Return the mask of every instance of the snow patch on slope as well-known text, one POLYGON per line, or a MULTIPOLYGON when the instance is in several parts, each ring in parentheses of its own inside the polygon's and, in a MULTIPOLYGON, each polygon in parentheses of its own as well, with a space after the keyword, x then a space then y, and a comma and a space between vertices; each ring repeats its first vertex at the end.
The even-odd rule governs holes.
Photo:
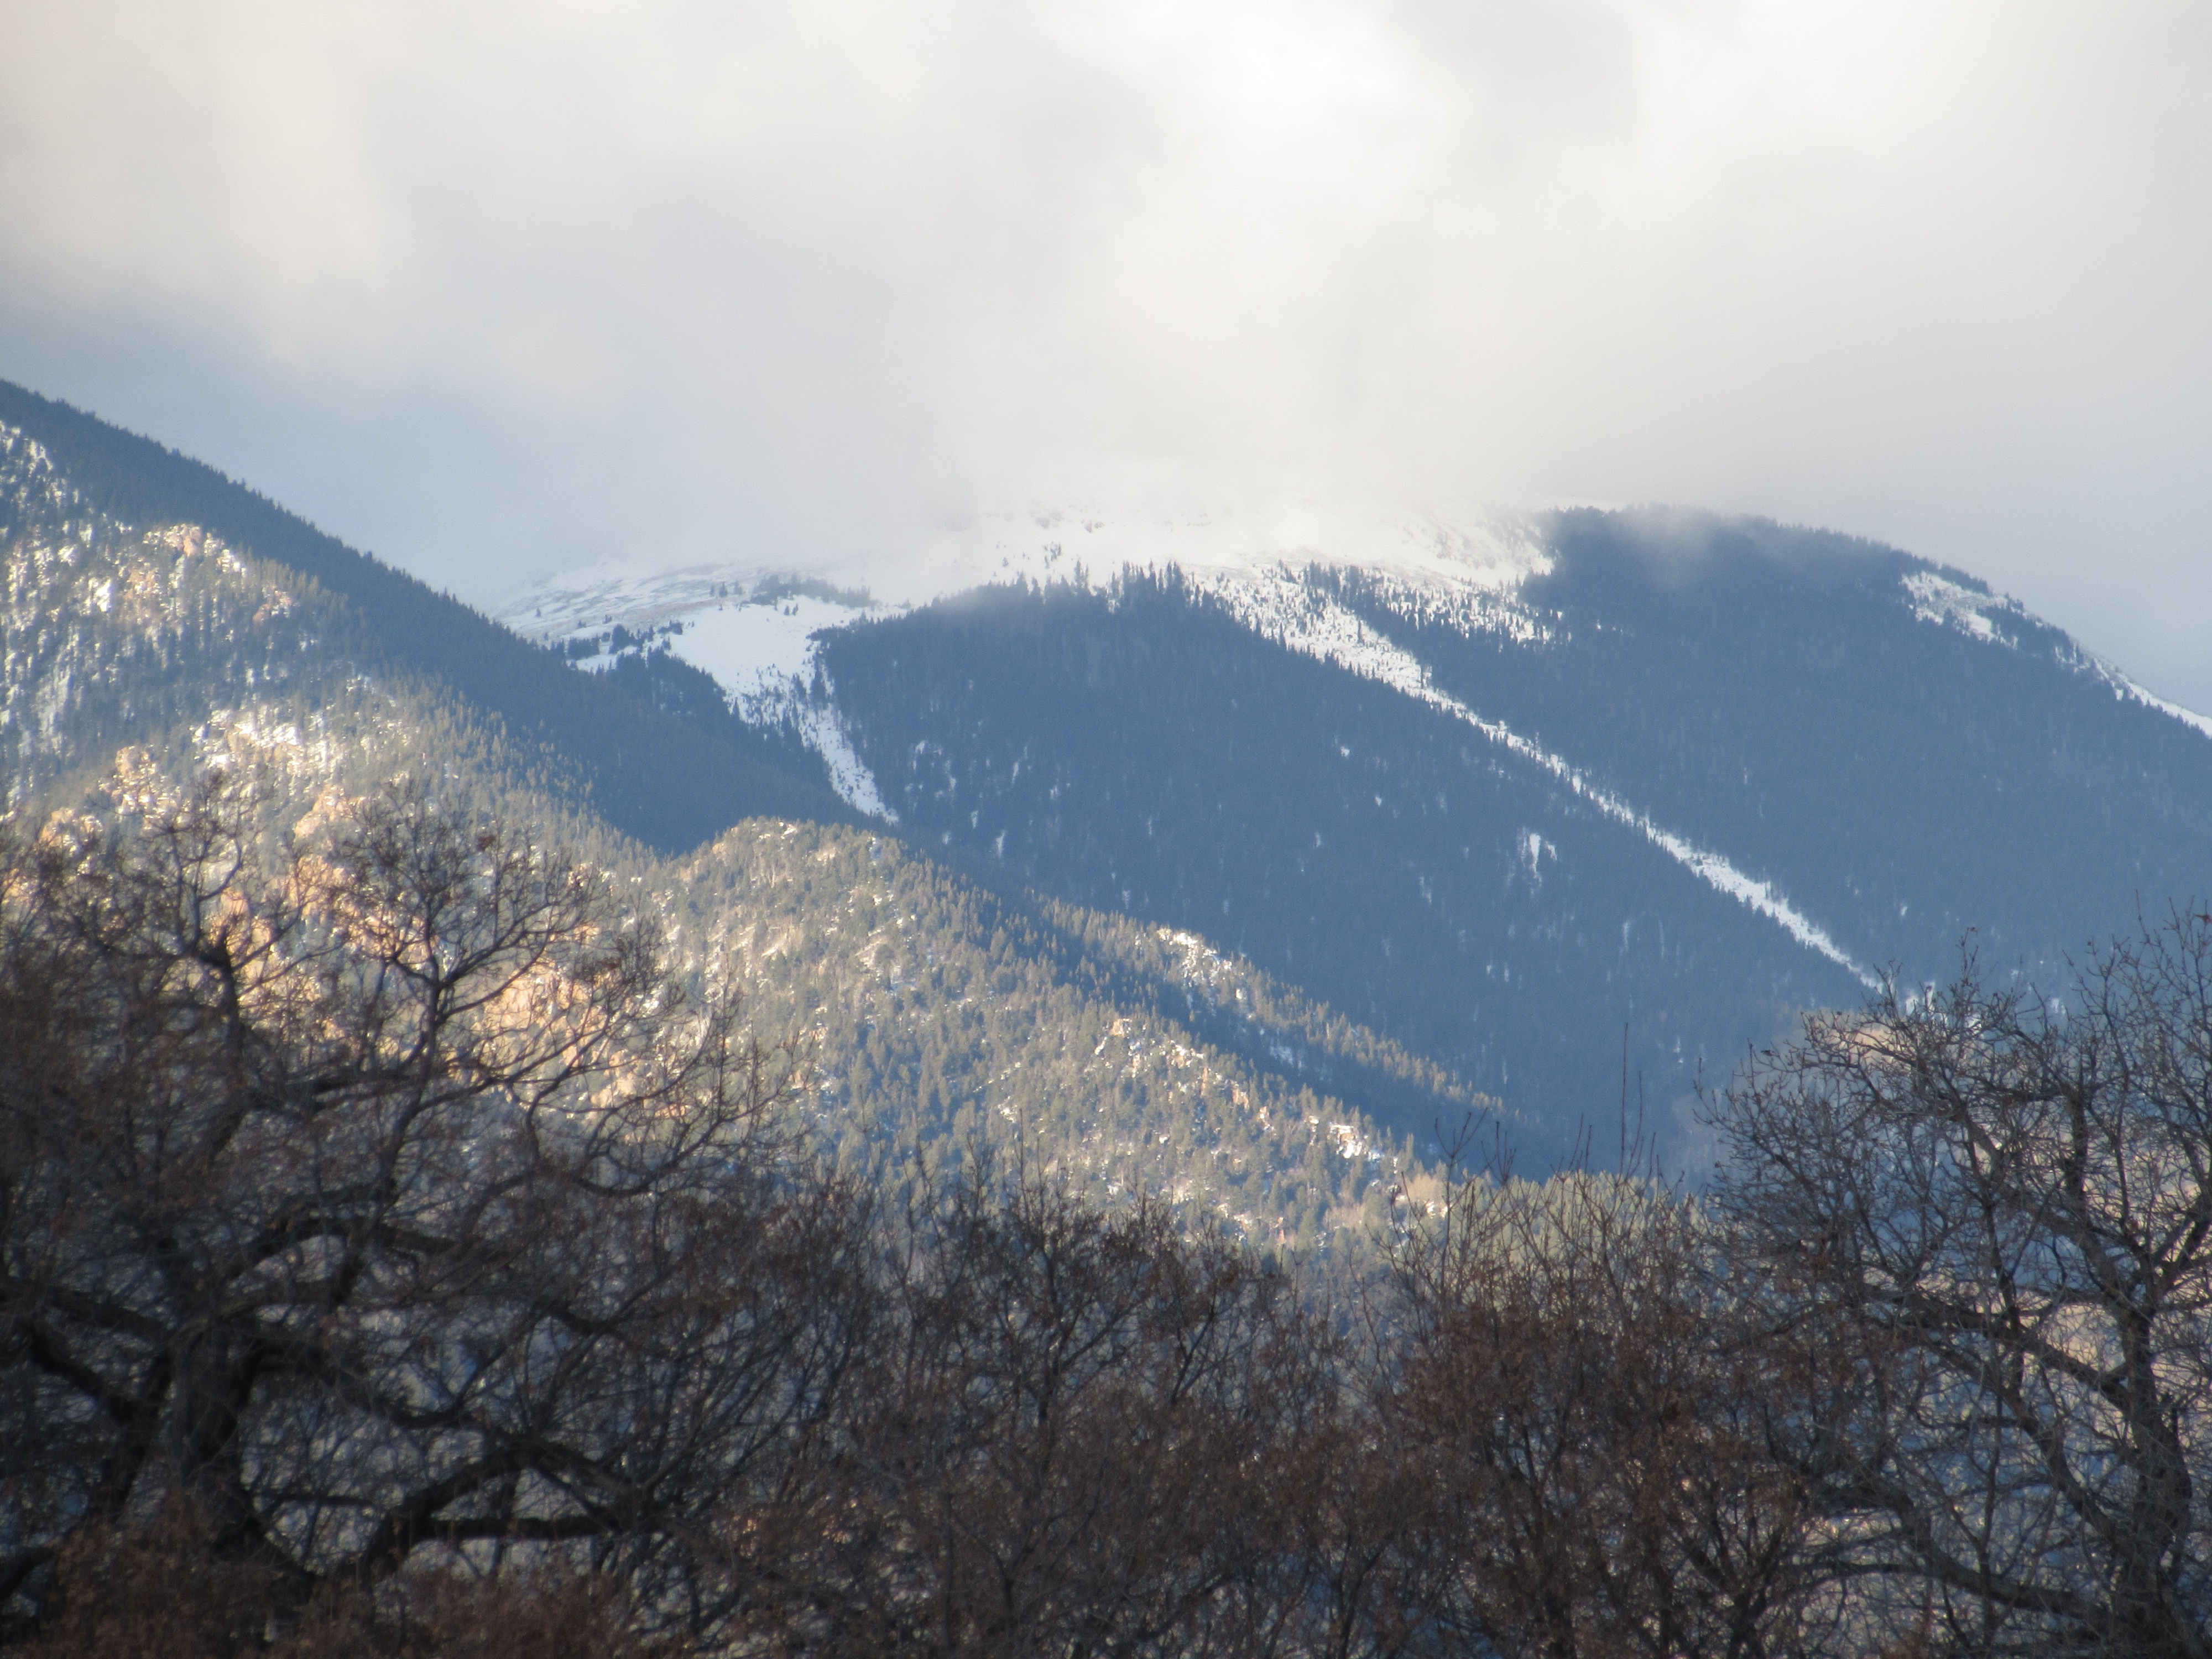
POLYGON ((838 794, 858 811, 894 825, 898 822, 897 813, 883 799, 872 772, 860 758, 835 706, 795 697, 789 705, 806 740, 823 761, 831 783, 838 794))
POLYGON ((614 626, 626 629, 633 649, 663 649, 712 677, 739 715, 757 725, 790 718, 824 763, 832 787, 854 809, 891 823, 897 822, 830 702, 811 693, 818 674, 816 635, 825 630, 892 611, 860 594, 811 581, 800 592, 789 579, 747 578, 718 567, 693 567, 658 573, 609 568, 588 574, 572 586, 540 582, 506 607, 499 620, 539 643, 567 651, 578 668, 592 672, 611 667, 617 653, 607 648, 614 626))
POLYGON ((1930 569, 1908 572, 1900 580, 1911 601, 1916 619, 1936 623, 1983 641, 2017 648, 2017 639, 2000 624, 2000 617, 2017 624, 2029 620, 2022 606, 2008 597, 1964 586, 1930 569))

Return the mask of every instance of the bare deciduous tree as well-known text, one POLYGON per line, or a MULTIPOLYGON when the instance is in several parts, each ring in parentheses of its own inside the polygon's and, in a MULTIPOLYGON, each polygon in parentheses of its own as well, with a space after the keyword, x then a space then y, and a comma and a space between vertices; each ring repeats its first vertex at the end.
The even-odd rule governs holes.
POLYGON ((1172 1215, 1148 1203, 1108 1215, 1044 1184, 966 1183, 916 1229, 910 1262, 898 1277, 900 1348, 886 1357, 879 1405, 857 1422, 858 1503, 872 1529, 857 1534, 852 1601, 829 1631, 826 1651, 989 1656, 1265 1653, 1297 1610, 1284 1583, 1292 1529, 1275 1505, 1328 1391, 1326 1342, 1282 1276, 1227 1243, 1183 1238, 1172 1215))
POLYGON ((2212 917, 2191 914, 2093 958, 2060 1006, 1968 971, 1946 993, 1814 1019, 1714 1103, 1730 1158, 1708 1196, 1620 1176, 1461 1181, 1329 1314, 1282 1273, 1146 1202, 1107 1213, 1033 1181, 971 1177, 894 1227, 839 1188, 779 1123, 801 1082, 801 1054, 747 1040, 731 1006, 683 995, 659 930, 600 874, 403 787, 272 832, 251 790, 216 775, 181 798, 124 794, 112 823, 69 816, 0 845, 0 1632, 58 1655, 156 1649, 166 1585, 180 1652, 410 1656, 469 1644, 562 1659, 596 1644, 832 1655, 1524 1655, 1592 1659, 1898 1651, 2212 1656, 2212 917))
POLYGON ((1844 1572, 1882 1590, 1864 1625, 1954 1652, 2194 1656, 2212 1647, 2212 917, 2187 913, 2092 957, 2057 1003, 2018 983, 1990 984, 1971 959, 1955 985, 1921 1000, 1887 995, 1863 1015, 1815 1018, 1798 1044, 1752 1068, 1718 1103, 1732 1152, 1718 1194, 1737 1260, 1762 1283, 1775 1339, 1836 1358, 1857 1380, 1829 1413, 1810 1415, 1782 1448, 1815 1483, 1844 1572))
POLYGON ((627 913, 601 875, 405 789, 349 806, 274 851, 244 789, 216 775, 181 799, 129 801, 116 823, 64 818, 0 859, 0 1605, 18 1625, 52 1615, 56 1554, 85 1528, 142 1523, 179 1500, 204 1519, 215 1556, 259 1564, 302 1601, 319 1582, 380 1580, 429 1555, 485 1567, 551 1548, 622 1576, 647 1613, 704 1629, 738 1621, 775 1584, 775 1514, 805 1500, 799 1474, 868 1332, 863 1250, 840 1194, 778 1158, 772 1120, 797 1083, 799 1055, 744 1040, 731 1006, 684 999, 652 919, 627 913))
POLYGON ((1402 1345, 1378 1403, 1378 1441, 1392 1449, 1391 1480, 1401 1500, 1402 1542, 1378 1605, 1405 1632, 1382 1632, 1377 1650, 1491 1651, 1558 1656, 1755 1656, 1796 1650, 1814 1589, 1803 1570, 1806 1516, 1795 1479, 1765 1456, 1766 1404, 1784 1385, 1765 1355, 1737 1342, 1730 1285, 1715 1270, 1710 1230, 1691 1197, 1642 1180, 1583 1174, 1536 1182, 1477 1179, 1459 1185, 1437 1225, 1415 1229, 1401 1259, 1402 1345))

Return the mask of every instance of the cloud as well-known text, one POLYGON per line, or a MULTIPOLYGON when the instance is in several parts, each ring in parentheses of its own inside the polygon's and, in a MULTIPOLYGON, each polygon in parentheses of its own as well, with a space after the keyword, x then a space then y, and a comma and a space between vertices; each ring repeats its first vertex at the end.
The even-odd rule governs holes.
POLYGON ((687 551, 841 545, 978 499, 1074 488, 1104 466, 1167 460, 1216 480, 1291 479, 1364 495, 1644 499, 1768 513, 1887 538, 1990 576, 2172 696, 2209 707, 2212 320, 2212 22, 2200 6, 1727 0, 1188 0, 642 4, 0 3, 0 369, 206 454, 354 538, 472 594, 608 545, 687 551))

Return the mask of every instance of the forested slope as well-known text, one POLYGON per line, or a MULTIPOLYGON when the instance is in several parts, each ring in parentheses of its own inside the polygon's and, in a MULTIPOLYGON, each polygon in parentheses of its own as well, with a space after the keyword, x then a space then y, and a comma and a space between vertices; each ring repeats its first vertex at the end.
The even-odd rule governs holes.
MULTIPOLYGON (((824 637, 822 658, 884 794, 914 831, 945 838, 1074 903, 1206 933, 1436 1064, 1474 1079, 1512 1104, 1534 1158, 1565 1158, 1586 1128, 1610 1148, 1619 1134, 1626 1026, 1652 1115, 1673 1111, 1693 1088, 1698 1057, 1730 1057, 1784 1029, 1794 1007, 1850 1001, 1861 988, 1755 914, 1727 902, 1649 842, 1626 836, 1585 798, 1449 715, 1266 637, 1175 579, 1129 575, 1109 592, 999 588, 824 637)), ((1396 1131, 1427 1137, 1437 1109, 1416 1092, 1370 1096, 1396 1131)))
MULTIPOLYGON (((703 708, 687 678, 641 667, 619 679, 582 677, 483 616, 332 537, 204 464, 16 386, 0 380, 0 424, 18 430, 47 456, 63 493, 11 483, 11 519, 0 524, 0 539, 36 531, 52 538, 93 516, 145 530, 190 525, 306 580, 346 605, 345 646, 360 668, 438 680, 506 732, 519 750, 549 751, 612 826, 650 846, 673 851, 697 845, 744 817, 764 813, 838 823, 852 817, 804 748, 703 708)), ((18 443, 6 456, 11 472, 35 465, 18 443)))
POLYGON ((1555 567, 1519 593, 1547 626, 1542 649, 1460 626, 1413 594, 1350 574, 1328 582, 1368 623, 1426 663, 1440 689, 1561 753, 1668 825, 1722 850, 1748 873, 1778 881, 1862 963, 1942 978, 1970 928, 1992 957, 2048 965, 2143 902, 2154 909, 2212 880, 2212 744, 2202 728, 2150 707, 2066 635, 1967 575, 1872 543, 1753 520, 1578 511, 1554 521, 1555 567))
MULTIPOLYGON (((403 775, 579 853, 619 877, 637 907, 670 918, 694 982, 726 977, 744 988, 754 1031, 802 1037, 816 1084, 807 1109, 842 1159, 884 1178, 933 1180, 977 1157, 1034 1161, 1109 1202, 1165 1196, 1188 1225, 1290 1246, 1372 1234, 1419 1163, 1407 1135, 1384 1136, 1364 1109, 1370 1094, 1426 1103, 1425 1131, 1488 1117, 1492 1103, 1451 1077, 1189 934, 1162 939, 1122 918, 1081 910, 1010 884, 988 888, 878 831, 752 816, 683 860, 672 860, 604 816, 586 753, 516 740, 507 720, 457 695, 444 676, 391 661, 358 604, 191 523, 142 530, 101 513, 19 432, 0 438, 7 494, 5 676, 0 682, 0 771, 10 805, 29 821, 76 802, 126 816, 155 779, 176 788, 209 766, 255 777, 270 795, 266 833, 276 837, 403 775)), ((567 684, 628 718, 620 694, 515 642, 567 684)), ((682 743, 709 741, 661 720, 682 743)))

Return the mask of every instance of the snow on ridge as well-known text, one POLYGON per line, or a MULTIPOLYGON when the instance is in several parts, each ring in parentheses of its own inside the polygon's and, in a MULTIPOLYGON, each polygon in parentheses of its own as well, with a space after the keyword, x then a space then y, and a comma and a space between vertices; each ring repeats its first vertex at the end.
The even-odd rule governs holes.
POLYGON ((1553 568, 1537 514, 1467 507, 1453 514, 1365 511, 1289 499, 1250 510, 1106 510, 1079 507, 984 514, 939 526, 877 553, 811 561, 797 574, 789 562, 761 557, 666 567, 617 558, 544 579, 520 591, 497 611, 498 620, 533 641, 574 647, 618 625, 660 644, 711 674, 734 699, 813 673, 812 635, 822 629, 890 614, 977 587, 1019 580, 1103 588, 1124 571, 1178 568, 1201 583, 1234 575, 1265 580, 1283 567, 1358 569, 1467 625, 1540 638, 1542 629, 1521 615, 1511 597, 1523 581, 1553 568), (774 596, 772 603, 747 602, 757 592, 774 596))
POLYGON ((2004 631, 1997 619, 2000 616, 2018 622, 2030 620, 2022 606, 2008 597, 1977 590, 1951 580, 1929 568, 1906 573, 1899 580, 1912 601, 1914 618, 1948 626, 1974 639, 2017 648, 2017 640, 2004 631))
MULTIPOLYGON (((1911 601, 1916 619, 1934 622, 1982 641, 2017 649, 2018 639, 2005 632, 1998 619, 2004 618, 2017 625, 2039 621, 2011 597, 1976 590, 1925 568, 1907 573, 1900 580, 1911 601)), ((2055 653, 2061 665, 2075 672, 2090 675, 2112 688, 2116 697, 2131 700, 2171 717, 2207 737, 2212 737, 2212 719, 2159 696, 2142 687, 2115 665, 2066 638, 2055 653)))
POLYGON ((1073 506, 981 514, 942 523, 874 550, 793 561, 764 555, 672 567, 618 557, 543 579, 518 592, 499 610, 500 619, 529 638, 550 639, 620 623, 635 631, 712 608, 779 576, 804 576, 814 586, 867 595, 869 610, 906 609, 976 587, 1021 579, 1103 587, 1124 568, 1263 574, 1282 565, 1355 568, 1432 588, 1504 594, 1553 567, 1537 514, 1467 507, 1445 511, 1382 512, 1288 498, 1235 509, 1105 508, 1073 506))
POLYGON ((1032 580, 1077 580, 1079 571, 1097 586, 1124 568, 1154 569, 1175 567, 1193 576, 1237 574, 1261 576, 1282 565, 1355 568, 1431 586, 1504 593, 1553 566, 1535 516, 1465 506, 1450 511, 1382 511, 1300 498, 1282 498, 1243 507, 1179 509, 1161 507, 1115 510, 1078 507, 985 515, 934 531, 904 555, 903 591, 893 594, 919 601, 983 583, 1025 576, 1032 580))
POLYGON ((2122 671, 2104 659, 2083 652, 2081 671, 2093 674, 2113 689, 2115 696, 2132 700, 2176 720, 2208 738, 2212 738, 2212 719, 2160 697, 2136 684, 2122 671))
MULTIPOLYGON (((619 626, 709 674, 746 719, 792 717, 823 760, 838 793, 860 811, 896 822, 831 708, 818 707, 806 693, 817 672, 817 634, 994 583, 1019 580, 1103 588, 1124 570, 1181 569, 1200 584, 1268 580, 1284 566, 1358 568, 1434 599, 1473 624, 1528 635, 1510 595, 1525 579, 1553 568, 1535 515, 1488 511, 1378 513, 1289 498, 1245 509, 1055 507, 981 514, 939 526, 883 552, 814 561, 797 574, 789 562, 761 557, 659 568, 618 558, 538 580, 501 606, 498 619, 528 639, 576 653, 619 626)), ((614 659, 604 647, 576 661, 585 670, 607 669, 614 659)))
POLYGON ((1669 830, 1621 798, 1596 784, 1565 758, 1480 714, 1433 685, 1426 665, 1386 637, 1370 629, 1359 617, 1280 570, 1271 584, 1249 576, 1217 579, 1208 587, 1249 626, 1290 647, 1389 686, 1474 726, 1487 739, 1547 771, 1607 817, 1636 830, 1706 884, 1782 927, 1796 942, 1843 968, 1873 990, 1880 982, 1774 887, 1744 872, 1722 855, 1669 830))

